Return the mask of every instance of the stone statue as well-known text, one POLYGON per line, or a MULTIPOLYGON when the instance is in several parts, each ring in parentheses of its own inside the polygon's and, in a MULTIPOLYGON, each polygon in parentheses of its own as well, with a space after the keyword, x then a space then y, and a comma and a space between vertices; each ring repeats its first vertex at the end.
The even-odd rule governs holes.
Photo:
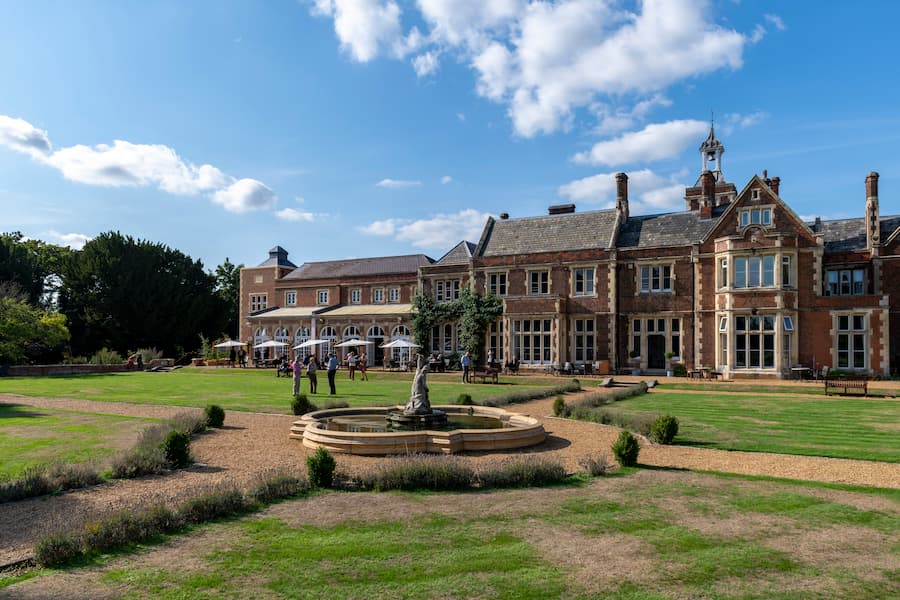
POLYGON ((416 372, 412 384, 410 399, 404 410, 404 413, 411 414, 428 414, 432 412, 431 406, 428 397, 428 389, 426 383, 426 376, 428 369, 428 363, 421 354, 417 354, 417 363, 416 372))

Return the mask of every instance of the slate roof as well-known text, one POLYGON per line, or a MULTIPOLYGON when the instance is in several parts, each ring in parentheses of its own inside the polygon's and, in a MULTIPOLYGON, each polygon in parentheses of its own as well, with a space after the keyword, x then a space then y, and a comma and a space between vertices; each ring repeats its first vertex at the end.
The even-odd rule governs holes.
POLYGON ((280 246, 276 246, 269 251, 269 258, 257 266, 260 267, 277 266, 295 268, 297 266, 287 259, 288 253, 285 249, 280 246))
POLYGON ((305 263, 284 277, 281 281, 294 280, 321 279, 396 274, 407 274, 417 276, 418 267, 432 264, 434 259, 422 254, 411 255, 384 257, 346 259, 320 262, 305 263))
POLYGON ((616 210, 606 210, 513 219, 489 220, 476 251, 477 256, 497 256, 590 249, 603 249, 609 247, 616 221, 616 210))
MULTIPOLYGON (((814 223, 808 223, 813 230, 823 235, 824 239, 824 249, 826 254, 852 252, 865 250, 867 246, 864 217, 838 220, 822 221, 818 231, 816 229, 814 223)), ((900 225, 900 216, 887 216, 880 218, 880 230, 882 244, 889 238, 900 225)))
POLYGON ((633 216, 629 218, 620 231, 617 244, 617 248, 645 248, 683 246, 701 241, 716 224, 720 215, 727 209, 727 204, 714 208, 712 218, 701 219, 698 211, 633 216))
POLYGON ((467 264, 472 256, 476 248, 476 244, 466 241, 462 241, 453 248, 442 257, 436 261, 435 265, 446 265, 467 264))

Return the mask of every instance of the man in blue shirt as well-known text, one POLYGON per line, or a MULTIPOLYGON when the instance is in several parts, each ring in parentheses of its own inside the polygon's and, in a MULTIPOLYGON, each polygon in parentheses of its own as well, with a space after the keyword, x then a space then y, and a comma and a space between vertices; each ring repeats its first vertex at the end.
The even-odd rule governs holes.
POLYGON ((334 353, 330 353, 328 362, 327 367, 327 372, 328 380, 330 388, 330 395, 336 395, 335 380, 336 371, 338 367, 338 359, 334 353))
POLYGON ((471 364, 471 359, 470 352, 467 351, 461 359, 461 364, 463 372, 462 377, 462 383, 469 383, 469 371, 471 364))

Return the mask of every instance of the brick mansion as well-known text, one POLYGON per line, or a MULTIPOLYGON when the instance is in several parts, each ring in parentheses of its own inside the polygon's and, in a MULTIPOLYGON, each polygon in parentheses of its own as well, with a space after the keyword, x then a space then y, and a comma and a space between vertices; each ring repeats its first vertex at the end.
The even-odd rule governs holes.
POLYGON ((728 377, 788 377, 792 368, 857 370, 886 376, 900 369, 900 216, 880 216, 877 173, 868 173, 858 201, 863 217, 805 223, 779 195, 779 177, 753 176, 740 190, 725 178, 721 165, 724 148, 712 129, 700 148, 702 169, 695 185, 684 190, 684 211, 652 215, 629 215, 628 176, 617 174, 615 208, 578 213, 572 204, 551 206, 546 215, 511 219, 506 212, 487 220, 478 242, 462 241, 437 260, 421 254, 293 264, 282 247, 274 247, 263 264, 241 270, 240 339, 257 343, 271 339, 293 346, 313 338, 326 341, 314 350, 324 354, 344 339, 370 340, 368 362, 380 365, 385 358, 381 343, 404 338, 445 355, 459 351, 457 322, 436 323, 428 340, 413 340, 410 327, 413 297, 419 292, 439 302, 454 301, 464 287, 503 298, 503 315, 488 327, 483 349, 505 363, 517 357, 523 370, 565 364, 608 364, 612 370, 630 367, 661 374, 675 361, 690 369, 708 367, 728 377))

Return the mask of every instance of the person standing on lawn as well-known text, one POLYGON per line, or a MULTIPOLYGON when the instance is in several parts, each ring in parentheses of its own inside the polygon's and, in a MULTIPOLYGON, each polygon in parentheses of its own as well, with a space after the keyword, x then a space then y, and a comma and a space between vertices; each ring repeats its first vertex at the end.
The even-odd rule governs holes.
POLYGON ((317 377, 316 372, 318 367, 315 356, 310 356, 309 360, 307 364, 307 375, 309 379, 310 393, 315 395, 317 387, 317 377))
POLYGON ((463 372, 462 375, 462 383, 469 383, 469 372, 471 365, 471 359, 470 352, 467 351, 461 359, 461 364, 463 372))
POLYGON ((347 357, 347 362, 350 380, 355 380, 355 375, 357 368, 358 361, 358 357, 355 352, 356 351, 351 350, 347 357))
POLYGON ((368 380, 367 373, 367 353, 363 352, 359 358, 359 364, 358 368, 360 373, 361 380, 368 380))
POLYGON ((335 380, 336 371, 338 367, 338 360, 335 354, 331 353, 328 360, 327 369, 328 380, 330 388, 330 395, 336 395, 335 380))
POLYGON ((302 376, 303 368, 303 364, 299 354, 295 358, 291 365, 293 373, 293 395, 295 396, 299 394, 301 380, 302 376))

